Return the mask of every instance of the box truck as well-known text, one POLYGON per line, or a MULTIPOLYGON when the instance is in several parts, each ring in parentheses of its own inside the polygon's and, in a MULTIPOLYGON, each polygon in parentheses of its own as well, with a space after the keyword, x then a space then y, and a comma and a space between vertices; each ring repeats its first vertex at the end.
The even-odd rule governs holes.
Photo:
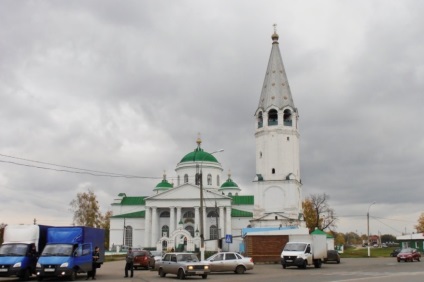
POLYGON ((77 278, 77 273, 86 273, 93 270, 94 267, 100 267, 104 260, 105 249, 104 245, 105 239, 105 233, 103 229, 81 226, 73 227, 50 227, 47 231, 47 242, 45 247, 38 260, 36 269, 38 281, 48 278, 54 277, 58 278, 65 277, 73 281, 77 278), (100 256, 95 265, 93 266, 92 255, 96 245, 100 250, 100 256))
POLYGON ((326 235, 320 234, 314 234, 308 235, 289 235, 289 240, 284 247, 281 253, 281 264, 284 269, 289 266, 296 266, 300 268, 305 268, 310 265, 314 265, 316 268, 320 268, 324 260, 327 256, 327 248, 326 235))
POLYGON ((36 264, 38 255, 42 250, 46 243, 46 234, 48 226, 38 225, 7 225, 5 228, 3 238, 3 243, 0 248, 0 277, 18 276, 22 280, 28 280, 30 276, 36 273, 36 264))

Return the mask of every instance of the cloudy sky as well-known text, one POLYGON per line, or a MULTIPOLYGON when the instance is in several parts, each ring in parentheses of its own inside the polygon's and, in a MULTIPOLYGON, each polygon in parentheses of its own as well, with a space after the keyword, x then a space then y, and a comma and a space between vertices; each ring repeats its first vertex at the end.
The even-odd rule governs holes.
POLYGON ((369 207, 371 233, 399 235, 403 232, 412 232, 423 209, 424 130, 423 123, 424 32, 423 1, 186 1, 0 1, 0 223, 32 223, 35 217, 41 224, 68 225, 72 220, 69 203, 78 192, 95 191, 104 213, 120 191, 132 196, 150 195, 165 170, 169 178, 175 176, 174 168, 184 155, 196 147, 195 139, 200 131, 205 151, 224 149, 217 157, 225 171, 231 170, 233 179, 249 195, 255 173, 254 113, 257 107, 272 43, 273 23, 277 24, 280 46, 295 105, 300 113, 302 195, 327 193, 339 219, 337 231, 366 233, 366 214, 369 207), (98 176, 107 172, 138 178, 98 176))

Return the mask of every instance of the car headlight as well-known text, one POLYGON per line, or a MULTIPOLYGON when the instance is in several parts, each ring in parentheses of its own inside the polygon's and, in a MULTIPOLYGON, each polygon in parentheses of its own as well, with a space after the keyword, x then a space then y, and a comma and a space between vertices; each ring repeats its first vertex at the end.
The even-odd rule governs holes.
POLYGON ((65 267, 63 268, 68 267, 68 262, 64 262, 66 263, 63 263, 59 266, 62 267, 60 268, 65 267))
POLYGON ((189 270, 193 270, 195 268, 191 265, 186 268, 189 270))
POLYGON ((37 262, 36 266, 37 268, 41 268, 41 264, 37 262))
POLYGON ((205 270, 208 270, 209 268, 208 264, 207 266, 206 264, 204 267, 205 270))
POLYGON ((21 262, 18 262, 14 264, 13 267, 16 268, 21 267, 21 262))

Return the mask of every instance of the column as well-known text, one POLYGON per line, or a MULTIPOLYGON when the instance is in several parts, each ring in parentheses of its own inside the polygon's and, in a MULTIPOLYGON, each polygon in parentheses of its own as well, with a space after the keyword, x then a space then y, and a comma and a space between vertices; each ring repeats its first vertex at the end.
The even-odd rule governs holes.
POLYGON ((176 229, 180 228, 179 227, 179 223, 181 219, 182 221, 181 214, 181 207, 177 207, 177 212, 176 225, 176 229))
POLYGON ((231 206, 227 206, 226 209, 226 217, 225 222, 226 220, 225 226, 226 226, 225 228, 226 234, 232 234, 231 219, 231 206))
POLYGON ((150 245, 151 247, 156 246, 156 242, 158 241, 158 222, 157 207, 152 207, 152 230, 151 245, 150 245))
POLYGON ((195 211, 195 225, 194 230, 196 234, 196 230, 199 230, 200 232, 200 218, 199 207, 194 207, 195 211))
POLYGON ((203 231, 205 241, 207 239, 209 239, 209 225, 207 221, 207 217, 206 208, 204 205, 203 210, 203 220, 204 229, 203 231))
POLYGON ((175 229, 175 207, 171 206, 170 209, 170 214, 169 231, 169 236, 175 229))
POLYGON ((221 229, 221 233, 220 236, 221 236, 220 238, 224 237, 226 233, 225 232, 225 226, 224 224, 225 220, 224 222, 225 216, 224 211, 224 207, 220 206, 219 209, 219 229, 221 229))
POLYGON ((146 205, 145 210, 145 235, 144 233, 145 238, 144 243, 145 247, 151 247, 150 244, 150 237, 151 229, 150 231, 151 224, 151 220, 150 207, 147 207, 146 205))

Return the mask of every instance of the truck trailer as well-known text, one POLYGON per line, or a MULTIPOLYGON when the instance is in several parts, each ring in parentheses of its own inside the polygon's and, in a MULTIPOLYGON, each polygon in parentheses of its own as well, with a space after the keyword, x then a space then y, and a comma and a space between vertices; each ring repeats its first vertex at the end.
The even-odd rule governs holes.
POLYGON ((38 255, 43 249, 46 243, 46 235, 48 226, 38 225, 7 225, 5 228, 3 238, 3 243, 0 248, 0 277, 5 277, 16 276, 20 278, 20 280, 28 280, 32 274, 36 275, 36 266, 38 255))
POLYGON ((327 246, 326 235, 320 234, 312 234, 308 235, 289 235, 289 240, 284 247, 281 254, 281 264, 284 269, 289 266, 296 266, 299 268, 305 268, 310 265, 314 265, 316 268, 320 268, 324 260, 327 256, 327 246))
POLYGON ((86 273, 93 270, 93 267, 100 267, 104 260, 105 249, 104 245, 105 241, 105 233, 103 229, 81 226, 74 226, 70 227, 50 227, 47 231, 47 242, 45 247, 38 260, 36 269, 37 273, 37 277, 39 281, 48 278, 54 277, 58 278, 65 277, 73 281, 77 278, 77 273, 86 273), (92 255, 96 245, 100 250, 100 256, 95 265, 93 266, 92 255))

